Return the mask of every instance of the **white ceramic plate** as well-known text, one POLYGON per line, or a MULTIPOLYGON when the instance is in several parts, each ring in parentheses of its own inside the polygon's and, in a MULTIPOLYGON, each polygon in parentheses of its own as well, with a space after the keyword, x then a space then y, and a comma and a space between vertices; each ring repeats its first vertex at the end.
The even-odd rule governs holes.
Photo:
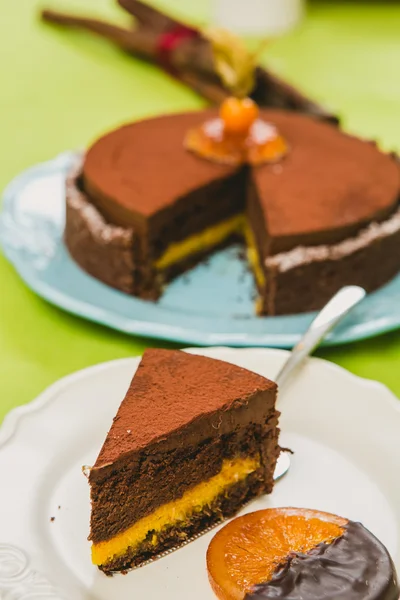
MULTIPOLYGON (((82 465, 93 463, 139 359, 133 358, 99 365, 65 378, 50 388, 34 402, 9 414, 0 431, 0 600, 189 600, 213 600, 214 596, 208 584, 205 563, 206 548, 212 536, 210 533, 167 557, 127 575, 108 578, 90 564, 90 543, 86 539, 89 532, 89 488, 81 469, 82 465)), ((282 437, 281 442, 295 451, 290 472, 276 485, 272 495, 252 503, 247 510, 286 505, 315 508, 334 512, 363 523, 385 543, 399 567, 400 562, 400 403, 386 388, 376 383, 360 379, 325 361, 311 359, 280 400, 282 437)), ((215 348, 191 351, 227 360, 273 378, 286 356, 286 352, 275 350, 215 348)))

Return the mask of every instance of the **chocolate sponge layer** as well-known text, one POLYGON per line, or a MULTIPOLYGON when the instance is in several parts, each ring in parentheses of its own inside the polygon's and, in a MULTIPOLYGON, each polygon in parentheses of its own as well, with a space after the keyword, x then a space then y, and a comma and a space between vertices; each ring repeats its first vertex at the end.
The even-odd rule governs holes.
POLYGON ((371 224, 352 238, 331 246, 300 247, 288 252, 271 257, 265 261, 266 286, 262 294, 262 312, 272 315, 289 314, 318 310, 324 304, 344 285, 360 285, 368 292, 374 291, 396 276, 400 269, 400 207, 385 221, 371 224))
POLYGON ((117 464, 108 477, 101 481, 92 483, 92 499, 91 540, 96 543, 109 539, 124 531, 142 518, 151 514, 157 508, 182 496, 188 490, 218 474, 225 459, 241 457, 251 457, 260 455, 262 462, 258 477, 260 494, 272 491, 274 469, 279 450, 277 440, 277 416, 274 412, 266 425, 251 425, 246 430, 206 440, 196 447, 172 450, 161 454, 143 453, 139 464, 126 462, 117 464))

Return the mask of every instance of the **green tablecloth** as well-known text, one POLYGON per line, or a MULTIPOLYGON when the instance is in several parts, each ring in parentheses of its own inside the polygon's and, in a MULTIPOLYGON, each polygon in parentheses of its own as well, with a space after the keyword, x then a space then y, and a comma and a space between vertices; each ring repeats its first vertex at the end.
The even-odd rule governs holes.
MULTIPOLYGON (((63 150, 83 147, 101 132, 127 120, 146 115, 201 107, 203 103, 194 93, 172 80, 157 69, 124 55, 103 41, 81 34, 56 30, 39 23, 34 12, 44 3, 32 0, 0 1, 0 72, 1 136, 0 189, 21 170, 32 164, 48 159, 63 150)), ((348 130, 379 140, 385 147, 400 150, 400 4, 381 1, 355 3, 345 0, 341 2, 310 2, 307 20, 297 31, 273 43, 265 54, 265 61, 280 74, 299 85, 308 93, 341 113, 348 130)), ((33 399, 46 386, 65 374, 98 362, 137 354, 153 342, 144 339, 128 337, 70 316, 47 304, 27 289, 4 258, 0 256, 0 420, 9 409, 33 399)), ((400 395, 400 332, 342 348, 323 350, 318 353, 362 376, 380 380, 400 395)), ((63 6, 118 19, 124 17, 111 0, 65 0, 63 6)), ((161 3, 183 16, 205 22, 209 13, 209 3, 165 0, 161 3)), ((52 0, 52 6, 61 4, 52 0)))

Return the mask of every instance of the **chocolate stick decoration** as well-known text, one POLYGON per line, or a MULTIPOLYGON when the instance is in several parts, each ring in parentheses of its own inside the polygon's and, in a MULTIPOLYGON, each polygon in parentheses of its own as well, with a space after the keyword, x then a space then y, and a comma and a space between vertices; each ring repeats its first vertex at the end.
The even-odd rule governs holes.
POLYGON ((153 59, 155 50, 156 40, 156 36, 150 32, 144 31, 139 27, 133 31, 119 27, 97 19, 80 17, 51 10, 43 10, 41 14, 43 20, 53 24, 87 30, 92 32, 113 42, 121 48, 126 51, 147 59, 153 59))
MULTIPOLYGON (((127 52, 158 64, 165 70, 214 104, 218 104, 230 93, 224 87, 216 71, 211 44, 199 31, 169 16, 139 0, 117 0, 119 5, 136 19, 136 25, 129 29, 116 26, 97 19, 85 18, 49 10, 42 11, 42 18, 46 21, 54 24, 88 30, 109 40, 127 52)), ((338 118, 304 96, 300 92, 259 65, 256 70, 255 79, 255 86, 251 96, 260 106, 281 108, 296 111, 304 112, 312 116, 337 124, 338 118)))
MULTIPOLYGON (((134 29, 126 29, 112 25, 100 20, 75 16, 51 10, 43 10, 41 14, 44 21, 54 24, 88 30, 113 42, 125 51, 153 62, 157 52, 157 46, 163 27, 172 27, 171 22, 175 27, 179 24, 168 17, 159 19, 157 12, 152 10, 154 18, 141 23, 134 29)), ((180 52, 175 62, 173 75, 214 104, 218 104, 226 97, 226 93, 219 83, 218 78, 210 76, 208 80, 197 75, 193 66, 191 58, 194 49, 190 48, 188 52, 180 52)))
POLYGON ((159 32, 166 31, 178 26, 182 26, 184 24, 177 20, 163 13, 157 9, 139 0, 117 0, 118 4, 125 10, 137 19, 142 25, 146 25, 150 28, 154 29, 159 32))

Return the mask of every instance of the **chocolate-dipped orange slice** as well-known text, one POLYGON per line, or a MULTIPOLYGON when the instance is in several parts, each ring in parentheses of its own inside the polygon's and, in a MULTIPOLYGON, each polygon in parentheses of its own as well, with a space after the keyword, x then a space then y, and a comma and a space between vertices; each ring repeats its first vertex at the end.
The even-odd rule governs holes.
POLYGON ((256 600, 279 598, 290 600, 399 600, 399 590, 395 568, 388 552, 381 542, 360 524, 332 514, 307 509, 281 508, 254 512, 233 520, 217 533, 210 544, 207 554, 207 564, 210 582, 219 600, 256 600))

